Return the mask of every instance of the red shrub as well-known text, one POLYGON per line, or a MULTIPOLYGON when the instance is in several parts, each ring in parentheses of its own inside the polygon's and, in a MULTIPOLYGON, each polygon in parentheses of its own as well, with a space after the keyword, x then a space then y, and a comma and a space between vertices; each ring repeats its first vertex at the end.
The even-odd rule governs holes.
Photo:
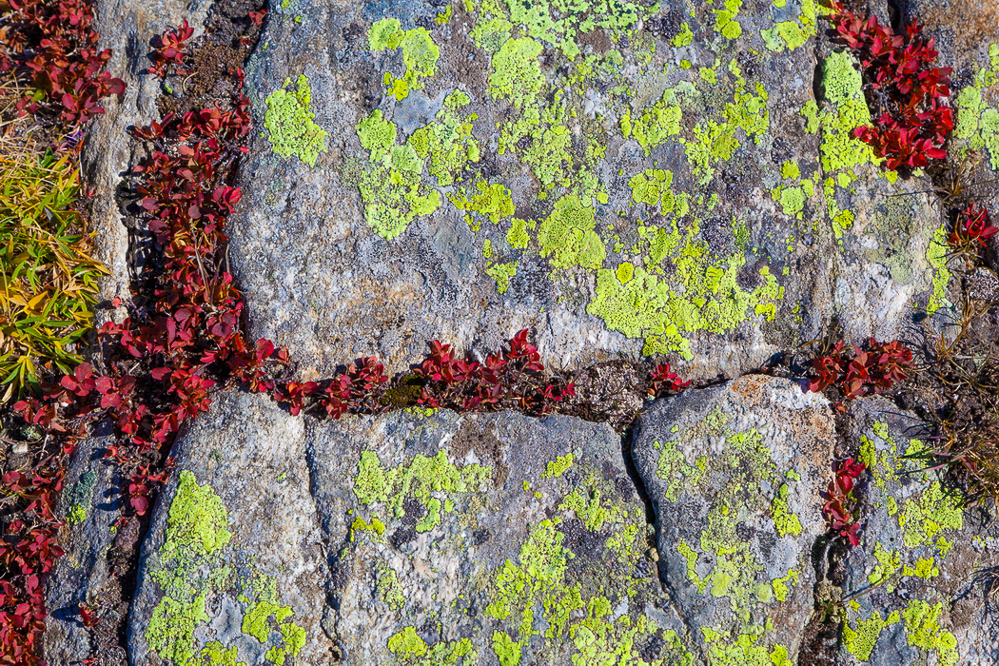
POLYGON ((824 495, 825 503, 822 510, 830 530, 838 536, 847 538, 851 546, 859 545, 859 525, 856 520, 857 499, 853 492, 857 480, 865 468, 865 464, 850 458, 838 464, 833 480, 829 483, 827 491, 824 495))

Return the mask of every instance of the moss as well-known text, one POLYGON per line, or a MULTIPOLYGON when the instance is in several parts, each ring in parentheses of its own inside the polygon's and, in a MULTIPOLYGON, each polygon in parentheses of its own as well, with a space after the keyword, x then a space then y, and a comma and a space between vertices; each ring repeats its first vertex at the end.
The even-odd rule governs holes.
POLYGON ((395 18, 386 18, 374 23, 369 32, 369 47, 374 52, 401 48, 405 72, 401 78, 397 78, 387 71, 384 76, 384 82, 390 92, 399 100, 405 99, 410 91, 424 88, 424 79, 434 75, 440 54, 439 48, 434 42, 429 32, 421 27, 406 31, 402 30, 399 20, 395 18))
POLYGON ((287 78, 283 87, 271 93, 266 100, 267 108, 264 125, 268 131, 273 153, 283 157, 297 156, 304 164, 314 167, 320 154, 326 151, 326 138, 329 134, 314 122, 315 114, 311 113, 311 89, 308 77, 303 74, 298 77, 296 91, 287 90, 292 81, 287 78))
POLYGON ((595 233, 595 212, 593 207, 584 205, 576 194, 570 194, 561 198, 555 203, 554 210, 540 225, 538 236, 542 257, 551 257, 551 264, 557 268, 566 269, 577 265, 585 268, 594 269, 601 267, 606 256, 606 250, 602 241, 595 233))

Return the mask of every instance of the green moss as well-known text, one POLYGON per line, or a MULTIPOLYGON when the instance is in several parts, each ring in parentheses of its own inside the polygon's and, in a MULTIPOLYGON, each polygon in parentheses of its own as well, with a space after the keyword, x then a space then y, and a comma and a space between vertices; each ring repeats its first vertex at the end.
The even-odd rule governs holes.
POLYGON ((213 569, 218 560, 219 551, 230 542, 233 534, 227 529, 228 515, 222 502, 209 485, 199 486, 191 472, 185 470, 180 473, 178 489, 169 511, 165 541, 159 551, 157 565, 150 575, 164 590, 167 596, 186 603, 194 599, 209 582, 212 574, 204 572, 206 568, 213 569))
POLYGON ((376 592, 379 599, 383 602, 392 610, 397 611, 402 609, 405 603, 404 589, 399 581, 397 572, 388 565, 380 561, 376 565, 377 584, 376 582, 376 592))
POLYGON ((907 499, 902 505, 900 513, 897 517, 899 525, 904 531, 903 541, 907 547, 912 548, 925 544, 931 544, 943 529, 961 530, 963 526, 963 512, 957 499, 951 495, 945 494, 939 481, 934 480, 918 499, 907 499))
POLYGON ((296 91, 287 90, 292 81, 287 78, 283 87, 271 93, 266 100, 267 108, 264 125, 268 131, 273 152, 283 157, 295 156, 310 167, 314 167, 319 155, 326 151, 326 138, 329 134, 313 121, 315 114, 311 113, 311 89, 308 77, 303 74, 298 77, 296 91))
POLYGON ((359 466, 359 472, 354 485, 353 491, 360 504, 366 506, 383 503, 390 512, 397 517, 405 515, 403 504, 406 497, 414 497, 426 511, 418 526, 419 531, 429 531, 440 523, 442 505, 437 493, 449 498, 455 494, 478 491, 493 475, 490 467, 473 464, 459 468, 448 462, 446 454, 443 450, 431 458, 419 453, 406 465, 389 469, 384 468, 373 451, 362 451, 359 466))
POLYGON ((584 205, 576 194, 570 194, 558 199, 552 212, 540 225, 538 236, 542 257, 551 257, 551 263, 555 268, 566 269, 577 265, 584 268, 595 269, 601 266, 606 256, 606 250, 602 241, 595 233, 595 211, 593 207, 584 205))

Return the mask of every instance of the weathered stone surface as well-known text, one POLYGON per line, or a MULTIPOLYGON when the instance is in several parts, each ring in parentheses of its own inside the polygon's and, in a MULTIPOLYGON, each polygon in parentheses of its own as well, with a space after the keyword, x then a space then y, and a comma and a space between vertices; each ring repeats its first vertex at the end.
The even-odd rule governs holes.
POLYGON ((655 509, 660 571, 691 634, 709 664, 794 664, 805 627, 812 615, 815 574, 810 554, 814 543, 825 531, 820 494, 827 482, 826 473, 835 435, 831 409, 824 397, 803 393, 797 383, 765 376, 746 376, 714 388, 688 392, 656 403, 639 421, 633 447, 636 466, 655 509))
POLYGON ((756 366, 777 350, 817 336, 835 313, 850 336, 893 337, 917 295, 934 310, 944 296, 931 238, 940 221, 927 195, 920 184, 885 178, 870 150, 848 134, 870 118, 850 56, 815 47, 816 4, 810 0, 775 4, 576 3, 571 10, 557 3, 338 3, 298 0, 274 7, 261 43, 246 70, 258 127, 243 175, 246 207, 233 226, 232 262, 247 293, 253 334, 272 336, 320 375, 353 356, 376 352, 394 369, 404 368, 430 339, 444 336, 459 348, 494 347, 520 326, 535 326, 546 363, 577 364, 644 353, 680 353, 688 376, 733 375, 756 366))
POLYGON ((230 392, 184 436, 176 451, 177 470, 156 511, 144 551, 130 626, 132 664, 155 664, 170 658, 175 664, 214 663, 208 655, 221 653, 248 664, 262 663, 269 650, 282 650, 297 663, 379 664, 383 663, 546 664, 601 663, 613 657, 633 664, 670 664, 689 657, 687 631, 673 611, 656 574, 654 546, 644 504, 623 463, 620 437, 609 427, 565 417, 534 419, 513 413, 465 415, 443 412, 429 416, 406 412, 322 423, 287 415, 263 398, 230 392), (304 646, 297 654, 291 639, 304 635, 304 646))
POLYGON ((860 547, 851 549, 846 562, 847 581, 844 588, 846 626, 843 632, 842 663, 892 665, 921 663, 987 665, 999 660, 999 625, 996 621, 994 600, 986 597, 987 584, 999 565, 999 530, 994 523, 982 525, 982 513, 961 510, 961 498, 948 491, 935 472, 925 470, 924 443, 910 435, 919 421, 880 398, 862 401, 851 410, 856 418, 851 434, 871 474, 864 491, 863 528, 860 547))

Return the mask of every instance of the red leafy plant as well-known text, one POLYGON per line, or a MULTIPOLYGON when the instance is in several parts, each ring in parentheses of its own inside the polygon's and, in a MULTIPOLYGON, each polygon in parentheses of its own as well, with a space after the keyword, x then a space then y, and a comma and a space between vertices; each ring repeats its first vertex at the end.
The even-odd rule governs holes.
POLYGON ((97 50, 99 35, 92 28, 93 18, 90 0, 63 0, 59 2, 32 0, 9 0, 10 11, 4 18, 12 26, 5 44, 0 45, 0 71, 13 70, 16 77, 29 80, 35 92, 26 94, 16 105, 21 116, 27 113, 47 115, 67 126, 66 133, 71 134, 91 117, 105 112, 100 100, 112 95, 120 95, 124 90, 124 82, 104 70, 111 56, 111 50, 97 50))
POLYGON ((678 393, 684 390, 692 382, 683 380, 679 375, 672 371, 669 363, 658 364, 652 372, 648 393, 658 398, 678 393))
POLYGON ((906 379, 912 367, 912 350, 897 340, 885 344, 870 337, 867 351, 855 346, 847 349, 842 341, 837 342, 831 353, 812 359, 813 375, 809 382, 808 391, 819 392, 830 386, 836 387, 846 401, 872 394, 881 393, 891 388, 893 384, 906 379))
POLYGON ((987 241, 999 233, 999 229, 991 224, 988 210, 984 208, 978 208, 975 203, 971 203, 958 213, 954 222, 953 230, 948 238, 950 245, 956 249, 976 254, 987 245, 987 241))
POLYGON ((829 484, 824 497, 826 501, 822 510, 830 530, 837 536, 847 539, 851 547, 859 544, 859 526, 856 515, 858 500, 854 492, 859 477, 865 469, 865 464, 857 461, 853 458, 849 458, 837 465, 834 478, 829 484))
POLYGON ((926 167, 931 159, 946 159, 945 143, 955 123, 953 111, 945 102, 950 95, 949 80, 950 68, 938 68, 932 66, 938 54, 934 47, 934 40, 921 37, 921 27, 914 23, 907 27, 904 35, 895 34, 890 27, 881 26, 873 15, 863 20, 843 8, 840 2, 834 1, 829 19, 838 36, 860 59, 864 75, 872 93, 877 119, 873 126, 855 128, 852 134, 872 147, 878 156, 886 159, 886 169, 926 167))
POLYGON ((185 42, 193 36, 194 30, 189 25, 187 20, 183 19, 179 26, 153 38, 152 42, 153 50, 150 55, 150 59, 154 64, 147 69, 148 73, 154 74, 160 78, 165 78, 170 73, 183 75, 189 73, 183 66, 185 42))

